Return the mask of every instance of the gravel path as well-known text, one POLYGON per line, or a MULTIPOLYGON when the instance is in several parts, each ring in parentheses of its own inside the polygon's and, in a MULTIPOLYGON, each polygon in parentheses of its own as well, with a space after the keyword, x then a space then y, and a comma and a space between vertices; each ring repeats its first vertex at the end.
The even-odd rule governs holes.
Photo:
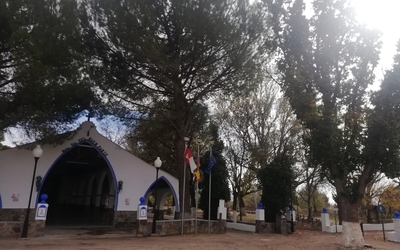
MULTIPOLYGON (((37 250, 120 250, 134 249, 155 250, 198 250, 196 249, 207 250, 227 249, 232 250, 240 249, 249 250, 257 250, 261 249, 266 250, 336 250, 340 238, 340 234, 332 234, 310 231, 300 231, 294 234, 289 235, 245 233, 238 231, 228 230, 227 234, 219 235, 195 235, 159 237, 132 237, 128 234, 117 234, 89 235, 85 234, 51 235, 46 235, 45 237, 28 239, 0 239, 0 250, 28 249, 37 250)), ((366 242, 371 245, 373 249, 390 250, 400 250, 400 243, 384 242, 382 232, 367 232, 365 236, 366 242)))

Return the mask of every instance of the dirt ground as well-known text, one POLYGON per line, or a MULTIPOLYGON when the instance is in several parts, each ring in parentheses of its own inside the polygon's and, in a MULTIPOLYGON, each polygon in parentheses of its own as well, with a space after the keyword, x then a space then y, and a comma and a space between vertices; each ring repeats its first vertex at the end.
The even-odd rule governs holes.
MULTIPOLYGON (((337 244, 340 238, 340 234, 333 234, 311 231, 299 231, 294 234, 287 235, 246 233, 232 230, 228 230, 227 234, 219 235, 194 235, 159 237, 133 237, 128 234, 117 234, 89 235, 85 234, 65 235, 46 235, 40 238, 22 239, 0 239, 0 249, 9 250, 25 249, 58 250, 120 250, 135 249, 158 250, 174 250, 199 249, 210 250, 225 249, 234 250, 238 249, 253 250, 265 249, 266 250, 296 250, 300 249, 309 250, 330 250, 337 249, 337 244)), ((382 232, 366 232, 365 237, 366 242, 371 245, 373 249, 392 250, 400 250, 400 243, 384 242, 382 232)))

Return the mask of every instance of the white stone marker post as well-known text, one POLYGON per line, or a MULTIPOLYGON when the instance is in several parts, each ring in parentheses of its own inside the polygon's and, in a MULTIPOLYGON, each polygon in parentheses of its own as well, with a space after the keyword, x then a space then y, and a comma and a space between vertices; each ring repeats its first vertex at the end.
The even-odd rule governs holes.
POLYGON ((328 213, 326 208, 323 208, 322 210, 321 217, 321 221, 322 231, 325 232, 327 231, 327 227, 330 226, 329 213, 328 213))
POLYGON ((225 206, 225 200, 221 199, 219 200, 218 215, 218 219, 222 220, 226 220, 227 216, 227 208, 225 206))
POLYGON ((262 227, 265 221, 265 212, 262 205, 262 202, 259 202, 256 211, 256 221, 255 232, 258 233, 262 233, 262 227))
POLYGON ((141 236, 145 236, 149 235, 149 233, 147 229, 147 218, 148 220, 147 213, 147 205, 145 205, 145 198, 143 197, 140 198, 140 203, 137 208, 137 221, 138 219, 137 228, 137 235, 141 236))
POLYGON ((46 220, 49 204, 46 203, 46 198, 47 200, 48 196, 47 194, 43 194, 40 196, 41 200, 41 201, 37 206, 35 220, 46 220))

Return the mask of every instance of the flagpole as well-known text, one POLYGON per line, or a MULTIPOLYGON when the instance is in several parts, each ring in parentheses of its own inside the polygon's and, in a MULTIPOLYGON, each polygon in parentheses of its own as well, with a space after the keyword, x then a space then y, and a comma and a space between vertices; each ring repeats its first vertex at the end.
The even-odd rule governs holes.
POLYGON ((186 137, 184 137, 185 145, 184 156, 183 161, 184 159, 184 169, 183 186, 183 190, 182 195, 183 195, 182 199, 182 203, 181 220, 181 236, 183 236, 184 232, 184 221, 185 203, 185 194, 186 172, 186 164, 185 157, 187 146, 187 141, 190 139, 186 137))
MULTIPOLYGON (((211 222, 210 218, 211 210, 211 169, 209 169, 209 189, 208 206, 208 233, 210 236, 210 228, 211 222)), ((212 146, 210 146, 210 160, 211 162, 212 152, 212 146)))
MULTIPOLYGON (((198 195, 198 181, 197 176, 196 174, 196 179, 195 198, 196 205, 195 206, 195 235, 197 235, 197 219, 198 201, 197 199, 198 195)), ((199 148, 200 142, 201 144, 201 139, 197 138, 197 156, 198 158, 197 171, 199 171, 200 153, 199 148)), ((199 174, 198 172, 197 174, 199 174)))

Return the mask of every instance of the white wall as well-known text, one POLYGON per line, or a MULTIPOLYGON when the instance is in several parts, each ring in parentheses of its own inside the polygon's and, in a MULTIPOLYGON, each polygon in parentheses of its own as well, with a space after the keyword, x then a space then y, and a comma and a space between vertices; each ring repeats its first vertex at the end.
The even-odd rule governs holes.
MULTIPOLYGON (((328 213, 322 213, 321 216, 321 221, 322 231, 325 232, 333 233, 338 232, 342 232, 342 226, 340 225, 331 224, 330 222, 329 215, 328 213)), ((383 227, 382 228, 382 224, 363 224, 363 230, 366 231, 382 231, 383 227)), ((385 223, 384 226, 385 230, 391 231, 394 230, 394 224, 392 223, 385 223)))
MULTIPOLYGON (((77 143, 80 138, 86 139, 91 138, 108 154, 107 158, 113 168, 117 184, 121 179, 123 182, 123 190, 118 194, 117 192, 118 199, 117 210, 121 211, 136 211, 139 203, 139 198, 143 196, 155 179, 156 171, 154 167, 129 153, 97 132, 92 122, 83 122, 78 131, 72 140, 65 141, 62 145, 42 145, 43 154, 38 162, 36 176, 40 175, 44 178, 49 169, 66 148, 70 147, 72 143, 77 143), (90 136, 86 135, 90 128, 90 136), (129 199, 129 205, 124 201, 129 199)), ((23 149, 16 148, 0 151, 0 194, 2 198, 2 204, 3 208, 26 208, 32 179, 34 160, 31 150, 37 145, 33 144, 23 149), (19 195, 18 201, 13 201, 12 194, 19 195)), ((159 177, 164 176, 171 184, 177 196, 177 202, 179 202, 179 180, 166 172, 159 170, 159 177)), ((34 186, 31 205, 32 208, 36 202, 36 186, 34 186)))

